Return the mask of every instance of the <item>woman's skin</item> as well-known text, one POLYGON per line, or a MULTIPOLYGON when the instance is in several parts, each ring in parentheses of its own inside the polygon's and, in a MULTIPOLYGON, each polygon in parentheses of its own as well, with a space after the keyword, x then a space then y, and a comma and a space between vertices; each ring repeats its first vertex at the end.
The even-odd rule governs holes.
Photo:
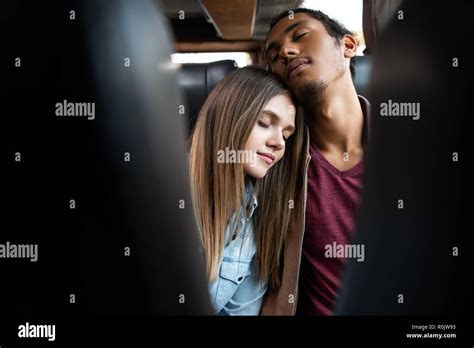
POLYGON ((245 151, 251 151, 254 157, 252 163, 244 163, 244 169, 245 173, 256 179, 260 179, 264 177, 269 169, 282 158, 285 150, 285 141, 293 134, 295 125, 295 107, 289 96, 285 94, 281 94, 272 98, 264 107, 249 137, 245 146, 245 151))

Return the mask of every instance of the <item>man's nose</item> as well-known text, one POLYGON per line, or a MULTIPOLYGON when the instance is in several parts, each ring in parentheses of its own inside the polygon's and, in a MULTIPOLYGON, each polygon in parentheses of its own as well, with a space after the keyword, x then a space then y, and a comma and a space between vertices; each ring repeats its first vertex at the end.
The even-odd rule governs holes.
POLYGON ((280 55, 285 61, 287 63, 289 58, 293 58, 299 54, 299 50, 295 47, 292 45, 286 45, 282 46, 279 53, 280 55))

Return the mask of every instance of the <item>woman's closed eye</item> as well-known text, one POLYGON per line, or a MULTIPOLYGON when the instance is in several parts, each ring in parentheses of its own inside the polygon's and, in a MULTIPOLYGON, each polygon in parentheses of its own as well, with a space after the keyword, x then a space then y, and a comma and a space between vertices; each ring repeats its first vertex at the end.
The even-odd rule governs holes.
POLYGON ((258 125, 264 128, 268 128, 269 126, 269 125, 260 120, 258 120, 258 125))
MULTIPOLYGON (((257 124, 260 126, 264 128, 269 128, 270 126, 271 125, 267 124, 261 120, 259 120, 258 119, 257 124)), ((290 137, 291 137, 292 133, 290 135, 286 136, 285 133, 282 133, 282 137, 285 142, 287 142, 290 137)))

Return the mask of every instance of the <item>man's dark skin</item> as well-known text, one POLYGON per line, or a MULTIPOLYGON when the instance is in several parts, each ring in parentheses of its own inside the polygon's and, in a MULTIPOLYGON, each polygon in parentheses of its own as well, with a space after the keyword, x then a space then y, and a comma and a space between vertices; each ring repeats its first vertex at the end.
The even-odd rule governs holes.
POLYGON ((362 145, 363 113, 352 79, 349 66, 350 60, 356 53, 357 43, 353 36, 347 34, 337 43, 335 38, 329 35, 322 23, 317 20, 309 14, 303 13, 295 13, 293 18, 285 17, 278 21, 269 34, 266 41, 265 50, 267 61, 271 66, 273 73, 281 77, 293 92, 304 107, 309 125, 311 141, 316 144, 323 156, 335 167, 342 171, 348 170, 362 160, 364 153, 362 145), (292 67, 299 62, 295 59, 307 63, 291 73, 292 67))

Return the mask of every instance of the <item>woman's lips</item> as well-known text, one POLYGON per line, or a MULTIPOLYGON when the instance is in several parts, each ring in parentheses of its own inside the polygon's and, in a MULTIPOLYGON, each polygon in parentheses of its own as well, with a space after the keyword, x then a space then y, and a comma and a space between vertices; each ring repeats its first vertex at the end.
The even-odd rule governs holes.
POLYGON ((274 160, 270 157, 264 154, 258 153, 259 157, 268 164, 272 164, 274 160))
POLYGON ((289 73, 289 77, 287 78, 291 79, 294 76, 299 72, 308 66, 308 64, 306 63, 304 63, 299 65, 289 73))

